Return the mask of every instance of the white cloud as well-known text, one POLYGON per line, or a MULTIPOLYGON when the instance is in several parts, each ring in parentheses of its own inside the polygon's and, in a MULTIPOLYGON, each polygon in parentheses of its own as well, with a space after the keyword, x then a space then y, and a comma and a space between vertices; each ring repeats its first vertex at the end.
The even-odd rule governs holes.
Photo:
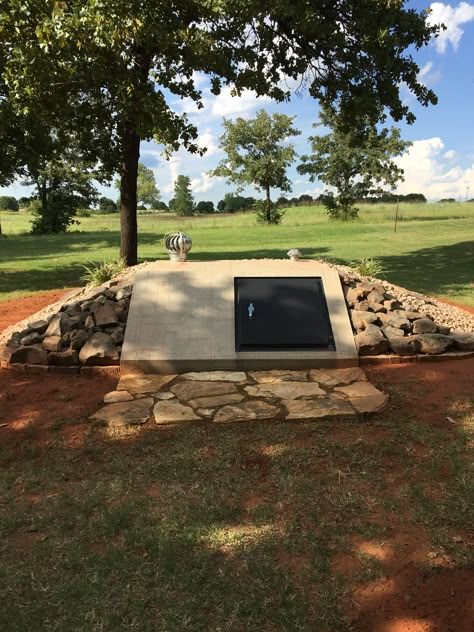
POLYGON ((430 10, 430 14, 428 18, 428 24, 433 25, 441 23, 446 26, 446 30, 441 31, 435 42, 436 49, 440 53, 445 53, 449 42, 456 51, 464 32, 460 27, 463 24, 470 22, 474 20, 474 6, 466 2, 461 2, 456 8, 439 2, 431 3, 430 10))
POLYGON ((200 133, 198 138, 197 143, 201 148, 206 148, 207 150, 204 156, 209 157, 223 152, 215 141, 215 138, 211 130, 208 128, 202 133, 200 133))
POLYGON ((448 160, 453 160, 456 156, 456 152, 453 150, 447 150, 443 155, 444 158, 448 160))
POLYGON ((245 118, 249 116, 257 109, 270 101, 270 97, 265 96, 259 97, 252 91, 247 90, 243 91, 240 97, 232 96, 230 87, 225 87, 217 97, 213 100, 210 113, 216 117, 229 117, 238 116, 245 118))
POLYGON ((394 161, 404 170, 405 181, 397 187, 398 193, 405 194, 413 192, 422 193, 429 199, 435 200, 445 197, 464 198, 467 186, 474 188, 474 163, 470 168, 464 169, 458 165, 449 168, 443 163, 444 159, 451 159, 455 157, 455 153, 452 149, 444 153, 444 144, 439 136, 428 139, 415 141, 406 153, 394 161))
POLYGON ((161 189, 166 193, 173 193, 174 189, 174 185, 177 178, 182 172, 182 158, 175 155, 169 159, 167 163, 169 172, 169 177, 168 184, 164 185, 161 189))
POLYGON ((433 70, 433 62, 429 60, 423 67, 418 74, 417 80, 427 86, 431 86, 438 82, 441 77, 441 73, 437 70, 433 70))
POLYGON ((208 191, 212 189, 216 183, 216 180, 220 180, 220 178, 215 178, 211 176, 205 172, 201 172, 200 177, 191 180, 191 188, 194 193, 203 193, 208 191))

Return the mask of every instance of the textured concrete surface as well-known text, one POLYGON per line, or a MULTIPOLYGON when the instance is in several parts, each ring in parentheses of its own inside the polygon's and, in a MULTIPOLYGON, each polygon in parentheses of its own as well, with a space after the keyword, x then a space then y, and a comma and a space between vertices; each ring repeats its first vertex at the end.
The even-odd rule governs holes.
POLYGON ((313 261, 291 262, 287 260, 237 260, 209 262, 157 262, 141 271, 136 275, 121 358, 122 373, 182 373, 186 371, 296 369, 315 367, 345 367, 358 365, 358 357, 338 274, 334 269, 313 261), (335 343, 335 350, 285 351, 255 351, 235 352, 234 277, 322 277, 335 343))

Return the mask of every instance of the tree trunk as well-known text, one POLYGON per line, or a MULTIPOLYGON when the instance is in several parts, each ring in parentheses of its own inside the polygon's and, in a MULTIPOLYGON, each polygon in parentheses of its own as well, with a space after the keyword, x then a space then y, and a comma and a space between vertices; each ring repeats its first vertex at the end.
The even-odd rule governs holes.
POLYGON ((124 259, 127 266, 137 265, 137 251, 138 247, 137 228, 137 178, 138 170, 140 138, 130 126, 126 124, 122 142, 123 154, 121 169, 120 198, 121 232, 120 257, 124 259))
POLYGON ((271 205, 270 192, 270 188, 268 185, 266 188, 266 221, 269 225, 270 224, 272 219, 271 216, 271 205))

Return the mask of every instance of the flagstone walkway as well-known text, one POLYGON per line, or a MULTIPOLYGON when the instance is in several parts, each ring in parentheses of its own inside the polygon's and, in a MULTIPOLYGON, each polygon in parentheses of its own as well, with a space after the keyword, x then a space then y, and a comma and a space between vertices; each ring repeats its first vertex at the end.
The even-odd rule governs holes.
POLYGON ((389 397, 369 383, 363 370, 356 367, 343 369, 318 369, 294 371, 276 370, 272 371, 234 372, 219 371, 186 373, 181 375, 127 375, 121 378, 115 391, 108 393, 104 399, 104 406, 89 419, 110 426, 126 426, 153 422, 159 424, 177 424, 204 420, 216 423, 227 423, 257 420, 275 420, 288 421, 309 420, 334 416, 353 416, 381 411, 387 402, 389 397))

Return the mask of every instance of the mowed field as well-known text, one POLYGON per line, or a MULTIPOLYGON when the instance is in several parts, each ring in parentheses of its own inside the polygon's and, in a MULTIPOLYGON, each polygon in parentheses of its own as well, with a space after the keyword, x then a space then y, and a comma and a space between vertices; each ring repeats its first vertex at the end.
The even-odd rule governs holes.
MULTIPOLYGON (((372 257, 380 259, 386 271, 385 278, 404 287, 465 305, 474 306, 474 203, 461 202, 444 204, 400 204, 397 232, 394 231, 395 204, 360 206, 360 219, 349 223, 329 221, 324 208, 315 205, 288 209, 281 226, 259 226, 253 213, 231 215, 182 218, 163 213, 139 215, 139 260, 163 259, 167 257, 161 242, 164 232, 177 229, 185 230, 193 238, 193 247, 188 260, 210 260, 230 258, 285 258, 288 248, 299 247, 306 258, 322 258, 346 264, 361 258, 372 257)), ((51 236, 32 236, 28 234, 31 218, 30 214, 1 212, 0 217, 4 237, 0 239, 0 301, 40 291, 81 285, 82 265, 116 259, 119 251, 120 231, 118 214, 80 218, 80 224, 72 227, 67 234, 51 236)))

